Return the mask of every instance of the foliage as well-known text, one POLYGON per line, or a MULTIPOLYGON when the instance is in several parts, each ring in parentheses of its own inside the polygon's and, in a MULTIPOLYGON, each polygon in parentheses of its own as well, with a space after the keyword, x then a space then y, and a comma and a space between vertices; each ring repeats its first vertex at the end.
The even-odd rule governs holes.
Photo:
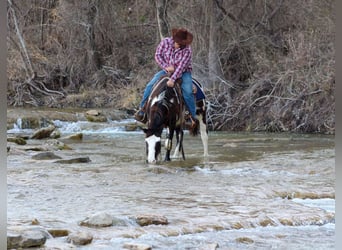
MULTIPOLYGON (((209 105, 209 120, 211 128, 216 130, 259 131, 284 131, 334 133, 335 127, 334 104, 335 75, 334 42, 335 30, 334 1, 309 0, 305 1, 223 0, 170 0, 165 2, 165 13, 170 27, 186 27, 195 34, 193 44, 193 75, 205 85, 209 105)), ((124 109, 135 109, 140 101, 144 87, 157 69, 154 59, 154 50, 160 39, 159 35, 155 1, 132 1, 68 0, 28 1, 8 0, 8 106, 90 107, 110 107, 124 109)))

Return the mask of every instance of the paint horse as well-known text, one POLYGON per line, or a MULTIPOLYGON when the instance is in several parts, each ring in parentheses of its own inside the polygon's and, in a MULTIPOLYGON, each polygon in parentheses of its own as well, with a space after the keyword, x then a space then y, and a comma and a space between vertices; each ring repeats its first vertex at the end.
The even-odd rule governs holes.
MULTIPOLYGON (((170 77, 165 76, 155 84, 150 95, 145 107, 147 118, 147 128, 143 130, 145 134, 146 149, 147 159, 147 163, 156 163, 159 159, 161 151, 161 137, 164 127, 167 130, 165 142, 165 146, 166 152, 164 161, 171 161, 170 157, 172 146, 173 135, 176 134, 176 145, 173 158, 180 158, 180 153, 184 161, 185 159, 183 145, 185 113, 186 112, 179 81, 176 81, 175 86, 172 88, 167 86, 167 82, 170 77)), ((200 131, 204 149, 204 155, 208 156, 208 140, 206 122, 206 110, 205 101, 204 99, 196 103, 197 109, 196 111, 199 118, 199 123, 197 123, 193 126, 188 127, 190 134, 196 136, 200 131)), ((195 89, 201 85, 196 85, 195 89)))

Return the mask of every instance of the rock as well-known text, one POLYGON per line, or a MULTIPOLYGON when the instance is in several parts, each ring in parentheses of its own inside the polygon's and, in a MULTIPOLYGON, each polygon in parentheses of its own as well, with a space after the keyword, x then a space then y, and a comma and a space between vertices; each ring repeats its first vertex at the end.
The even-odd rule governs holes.
POLYGON ((33 134, 31 138, 34 139, 41 139, 50 137, 51 133, 55 130, 55 126, 51 125, 50 126, 43 128, 42 128, 38 130, 33 134))
POLYGON ((88 217, 84 220, 79 223, 79 225, 83 226, 94 227, 105 227, 112 226, 113 224, 113 220, 112 216, 106 213, 98 213, 90 217, 88 217))
POLYGON ((83 138, 83 134, 81 133, 76 133, 78 134, 74 134, 61 138, 63 140, 82 140, 83 138))
POLYGON ((60 130, 56 129, 53 131, 52 132, 50 135, 51 138, 56 139, 61 137, 61 133, 60 130))
POLYGON ((78 157, 80 158, 76 158, 65 160, 58 160, 53 163, 69 164, 82 163, 87 163, 91 161, 89 157, 78 157))
POLYGON ((88 121, 93 122, 107 122, 107 118, 103 113, 102 115, 99 111, 95 110, 90 110, 86 112, 85 116, 88 121))
POLYGON ((32 156, 32 159, 39 160, 46 160, 57 159, 61 159, 61 157, 54 154, 55 153, 49 152, 43 152, 32 156))
POLYGON ((31 221, 31 225, 38 225, 41 223, 37 220, 39 219, 34 218, 36 219, 34 219, 31 221))
POLYGON ((101 114, 98 110, 88 110, 87 112, 86 110, 86 115, 97 116, 101 114))
POLYGON ((135 217, 136 222, 141 226, 146 226, 154 224, 155 225, 166 225, 168 224, 168 220, 166 217, 157 215, 139 215, 135 217))
POLYGON ((72 243, 76 245, 86 245, 91 243, 93 239, 93 237, 90 233, 86 232, 77 232, 70 234, 67 238, 67 242, 70 243, 72 243))
POLYGON ((140 129, 142 127, 138 124, 136 123, 133 123, 125 125, 125 130, 128 131, 136 131, 140 129))
POLYGON ((254 240, 250 239, 252 238, 244 237, 238 237, 240 238, 236 238, 236 241, 240 243, 249 244, 255 243, 254 242, 254 240))
POLYGON ((8 143, 9 142, 13 142, 19 145, 26 145, 27 143, 25 139, 20 137, 11 137, 7 138, 8 143))
POLYGON ((132 243, 125 243, 123 246, 123 248, 133 250, 151 250, 152 248, 151 246, 146 244, 132 243))
POLYGON ((107 122, 107 117, 103 115, 99 115, 95 116, 91 115, 86 115, 86 119, 90 122, 107 122))
POLYGON ((54 237, 62 237, 67 236, 69 235, 69 231, 66 229, 48 229, 48 232, 54 237))
POLYGON ((48 150, 70 150, 73 148, 71 148, 66 144, 58 140, 54 139, 50 139, 50 140, 45 141, 44 146, 46 146, 48 150))
POLYGON ((32 227, 12 227, 7 229, 7 249, 11 249, 36 247, 40 247, 44 245, 47 239, 51 237, 49 233, 44 229, 41 227, 36 227, 30 226, 32 227))

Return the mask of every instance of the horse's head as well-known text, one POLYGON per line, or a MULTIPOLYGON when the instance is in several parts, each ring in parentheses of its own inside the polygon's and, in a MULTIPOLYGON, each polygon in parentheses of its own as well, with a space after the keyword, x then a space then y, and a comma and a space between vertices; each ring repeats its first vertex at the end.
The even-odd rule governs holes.
POLYGON ((158 160, 161 150, 161 135, 158 133, 154 133, 156 132, 152 129, 144 129, 145 136, 146 150, 147 159, 147 163, 156 163, 158 160))

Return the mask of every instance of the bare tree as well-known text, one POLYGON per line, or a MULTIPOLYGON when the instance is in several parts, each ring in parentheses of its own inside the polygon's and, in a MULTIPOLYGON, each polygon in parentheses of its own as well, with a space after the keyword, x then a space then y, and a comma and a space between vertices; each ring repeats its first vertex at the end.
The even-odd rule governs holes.
POLYGON ((159 35, 161 39, 169 35, 169 24, 167 18, 167 12, 168 4, 168 0, 155 0, 157 15, 157 21, 158 25, 159 35))

